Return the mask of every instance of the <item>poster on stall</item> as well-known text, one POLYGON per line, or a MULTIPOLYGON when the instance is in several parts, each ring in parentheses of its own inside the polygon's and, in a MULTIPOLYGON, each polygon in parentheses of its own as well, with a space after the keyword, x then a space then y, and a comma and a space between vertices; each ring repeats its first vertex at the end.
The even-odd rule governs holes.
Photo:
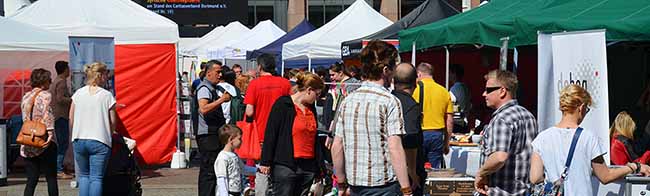
POLYGON ((110 91, 115 95, 114 84, 115 84, 114 77, 114 64, 115 60, 114 49, 114 37, 101 37, 79 36, 70 36, 69 39, 69 62, 71 74, 72 92, 73 92, 85 85, 85 79, 84 66, 91 63, 97 62, 101 62, 107 65, 109 70, 109 79, 105 87, 106 89, 110 91))
MULTIPOLYGON (((562 89, 571 84, 576 84, 581 86, 589 92, 593 100, 593 104, 589 112, 580 126, 598 136, 605 148, 609 150, 609 110, 606 49, 605 30, 592 30, 588 31, 569 32, 550 34, 540 34, 538 38, 538 97, 548 97, 548 99, 538 99, 538 119, 540 130, 544 130, 558 123, 562 115, 559 109, 559 96, 562 89)), ((605 161, 609 163, 609 152, 605 157, 605 161)))

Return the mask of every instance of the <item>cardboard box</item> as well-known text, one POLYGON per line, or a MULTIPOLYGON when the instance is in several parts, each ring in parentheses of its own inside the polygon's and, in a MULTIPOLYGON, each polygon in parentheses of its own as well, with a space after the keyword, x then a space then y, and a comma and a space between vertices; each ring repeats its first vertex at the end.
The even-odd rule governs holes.
POLYGON ((470 177, 430 177, 426 180, 425 188, 425 192, 433 196, 473 196, 474 188, 474 178, 470 177))

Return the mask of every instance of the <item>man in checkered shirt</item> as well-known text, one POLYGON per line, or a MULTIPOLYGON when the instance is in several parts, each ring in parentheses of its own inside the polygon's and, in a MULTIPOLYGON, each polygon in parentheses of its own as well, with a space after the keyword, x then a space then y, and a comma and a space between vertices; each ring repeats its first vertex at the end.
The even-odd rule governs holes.
POLYGON ((337 113, 335 125, 335 136, 331 152, 338 183, 339 195, 346 195, 346 192, 352 195, 379 195, 386 196, 413 195, 409 182, 405 158, 405 154, 401 141, 401 136, 405 134, 404 121, 400 102, 385 86, 390 85, 390 79, 393 73, 397 51, 392 45, 382 41, 371 41, 362 51, 360 57, 362 64, 362 72, 364 80, 361 87, 347 96, 340 104, 337 113))
POLYGON ((538 133, 538 126, 535 118, 528 110, 518 104, 515 100, 518 82, 516 75, 508 71, 494 70, 485 75, 486 85, 483 95, 485 98, 487 106, 496 110, 492 115, 491 121, 484 130, 483 135, 483 139, 480 146, 482 151, 481 158, 482 165, 475 179, 475 188, 479 194, 494 195, 514 195, 521 196, 526 195, 529 183, 530 159, 532 152, 531 143, 538 133))

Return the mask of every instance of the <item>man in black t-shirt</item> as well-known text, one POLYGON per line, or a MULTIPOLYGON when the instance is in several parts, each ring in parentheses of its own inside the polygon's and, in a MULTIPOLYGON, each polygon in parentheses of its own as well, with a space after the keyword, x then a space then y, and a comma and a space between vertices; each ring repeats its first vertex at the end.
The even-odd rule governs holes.
POLYGON ((417 73, 414 66, 408 63, 400 63, 395 69, 393 81, 395 90, 391 93, 398 98, 402 105, 402 110, 404 118, 404 124, 406 132, 402 139, 402 144, 405 150, 408 172, 411 182, 414 196, 419 196, 423 195, 424 182, 427 176, 424 168, 425 156, 422 148, 423 138, 423 134, 421 128, 422 114, 422 110, 419 104, 413 99, 412 95, 416 85, 417 73))

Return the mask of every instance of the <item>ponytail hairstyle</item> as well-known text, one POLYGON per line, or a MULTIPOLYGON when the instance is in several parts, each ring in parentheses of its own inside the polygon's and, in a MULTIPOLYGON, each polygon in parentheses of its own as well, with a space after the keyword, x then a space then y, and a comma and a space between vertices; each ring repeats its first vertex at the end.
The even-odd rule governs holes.
POLYGON ((377 40, 373 40, 361 51, 360 58, 362 65, 361 72, 363 80, 370 80, 372 81, 381 80, 383 77, 384 68, 388 68, 389 70, 393 70, 396 64, 397 54, 396 48, 392 45, 384 41, 377 40))
POLYGON ((309 88, 311 88, 315 90, 321 90, 325 88, 324 82, 318 75, 308 72, 297 73, 296 78, 297 78, 296 83, 297 91, 301 92, 306 90, 309 88))
POLYGON ((99 83, 102 76, 102 74, 106 74, 108 73, 108 69, 106 64, 100 62, 96 62, 94 63, 88 64, 84 66, 84 71, 86 75, 86 85, 103 85, 99 83))

